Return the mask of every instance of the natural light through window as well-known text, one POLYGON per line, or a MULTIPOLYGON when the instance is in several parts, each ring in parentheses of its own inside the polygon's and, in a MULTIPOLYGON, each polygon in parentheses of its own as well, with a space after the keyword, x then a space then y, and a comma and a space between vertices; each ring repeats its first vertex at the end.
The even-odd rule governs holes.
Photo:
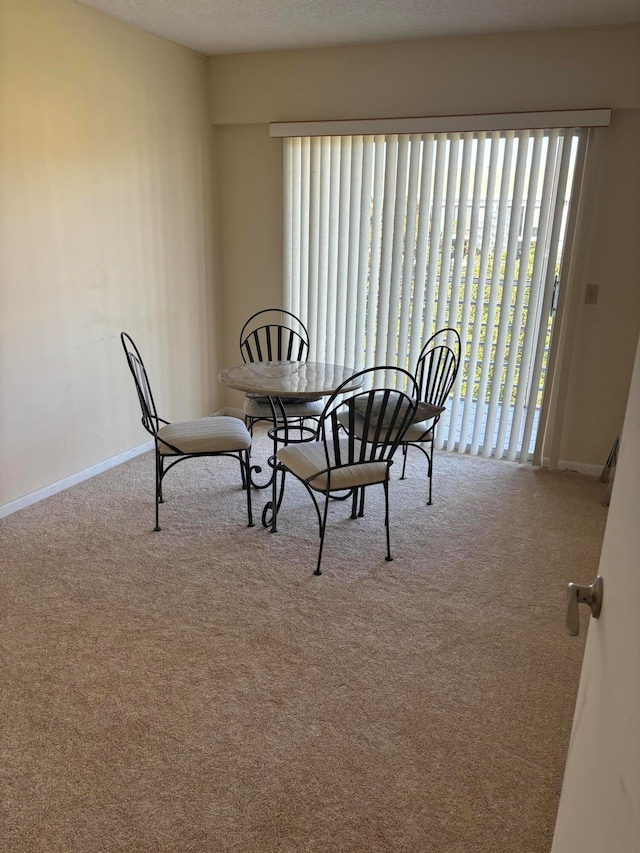
POLYGON ((434 330, 452 325, 461 333, 464 360, 446 412, 438 427, 436 447, 524 460, 531 455, 546 372, 553 316, 576 159, 584 133, 578 129, 542 129, 371 135, 298 136, 284 139, 284 306, 305 319, 311 335, 311 358, 362 367, 385 363, 414 368, 422 344, 434 330))

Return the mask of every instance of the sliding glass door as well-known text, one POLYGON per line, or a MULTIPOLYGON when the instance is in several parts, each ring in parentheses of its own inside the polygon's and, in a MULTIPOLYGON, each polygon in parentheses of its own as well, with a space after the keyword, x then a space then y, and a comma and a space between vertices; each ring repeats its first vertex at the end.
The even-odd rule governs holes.
POLYGON ((362 367, 387 363, 414 369, 422 344, 437 329, 452 325, 461 333, 464 363, 436 437, 436 447, 526 461, 532 451, 544 386, 575 166, 585 132, 578 129, 551 129, 341 136, 297 136, 284 139, 284 307, 301 316, 310 329, 311 358, 362 367))

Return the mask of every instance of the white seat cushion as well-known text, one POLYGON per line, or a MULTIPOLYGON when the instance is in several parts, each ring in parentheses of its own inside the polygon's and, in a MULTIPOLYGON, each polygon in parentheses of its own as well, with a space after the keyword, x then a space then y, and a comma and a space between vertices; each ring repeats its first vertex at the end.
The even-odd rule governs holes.
MULTIPOLYGON (((433 437, 433 430, 428 420, 423 420, 409 426, 402 439, 403 442, 408 442, 431 441, 433 437)), ((365 419, 356 412, 354 419, 354 430, 356 437, 363 439, 365 419)), ((338 414, 338 421, 348 430, 349 426, 349 421, 347 412, 342 412, 338 414)), ((375 436, 377 427, 374 423, 370 423, 368 432, 369 440, 373 440, 375 436)), ((395 439, 395 431, 390 435, 390 440, 395 439)), ((381 429, 381 435, 384 435, 384 429, 381 429)))
POLYGON ((431 441, 433 438, 433 430, 428 421, 423 421, 409 425, 410 426, 403 437, 403 442, 410 442, 431 441))
MULTIPOLYGON (((381 421, 383 427, 390 426, 392 422, 401 423, 405 413, 410 405, 409 399, 405 396, 398 405, 398 392, 391 391, 387 404, 381 417, 382 407, 384 396, 383 392, 375 392, 371 401, 370 395, 360 395, 355 399, 354 406, 356 413, 365 418, 370 408, 370 423, 376 425, 381 421)), ((431 419, 445 411, 445 407, 436 405, 426 402, 418 402, 413 417, 414 422, 431 419)))
MULTIPOLYGON (((324 442, 304 442, 304 443, 288 445, 278 450, 277 459, 299 478, 307 482, 313 490, 326 491, 329 479, 325 470, 327 466, 327 459, 324 442)), ((388 476, 388 463, 384 461, 375 461, 371 462, 358 462, 344 467, 333 469, 330 474, 330 487, 332 491, 352 488, 384 482, 388 476)), ((348 439, 341 439, 339 443, 341 447, 341 458, 347 458, 348 439)), ((335 455, 333 443, 328 443, 330 464, 335 465, 335 455)), ((359 452, 358 441, 355 452, 356 456, 359 452)))
MULTIPOLYGON (((286 418, 301 417, 315 417, 321 414, 323 410, 323 402, 321 399, 315 400, 302 400, 298 399, 294 402, 287 402, 283 399, 286 418)), ((244 407, 245 415, 256 418, 264 418, 273 419, 272 410, 267 398, 246 396, 244 407)), ((279 408, 276 402, 276 413, 279 418, 280 416, 279 408)))
MULTIPOLYGON (((213 453, 229 451, 241 451, 249 448, 251 444, 251 437, 243 422, 239 418, 224 416, 214 416, 187 421, 171 423, 162 427, 157 433, 159 441, 166 440, 180 450, 182 454, 201 453, 213 453)), ((175 455, 175 451, 163 444, 159 443, 160 452, 164 455, 175 455)))

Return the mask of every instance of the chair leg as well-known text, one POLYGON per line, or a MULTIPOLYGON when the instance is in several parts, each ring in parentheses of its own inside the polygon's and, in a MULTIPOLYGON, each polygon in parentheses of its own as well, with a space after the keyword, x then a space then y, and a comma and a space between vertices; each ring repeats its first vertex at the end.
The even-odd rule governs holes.
POLYGON ((388 479, 383 482, 383 484, 385 499, 385 527, 386 531, 387 553, 386 560, 390 561, 394 560, 391 554, 390 543, 389 518, 389 504, 388 483, 388 479))
POLYGON ((352 509, 350 518, 353 519, 357 518, 357 506, 359 490, 358 488, 354 488, 352 492, 352 509))
POLYGON ((322 574, 320 567, 321 563, 327 519, 329 500, 329 495, 325 494, 325 504, 321 524, 320 539, 320 543, 317 564, 314 575, 318 576, 322 574))
MULTIPOLYGON (((253 443, 253 433, 254 419, 246 414, 244 420, 245 425, 250 435, 253 443)), ((252 445, 249 449, 249 458, 251 455, 252 445)), ((247 481, 250 482, 250 475, 247 481)))
POLYGON ((429 461, 428 470, 429 488, 428 505, 432 505, 432 481, 433 467, 434 449, 434 445, 432 441, 430 451, 428 458, 428 463, 429 461))
POLYGON ((241 459, 241 467, 243 484, 243 488, 246 489, 247 497, 248 527, 254 527, 252 508, 251 490, 249 477, 250 459, 250 451, 248 448, 244 453, 245 458, 243 466, 241 459))
POLYGON ((402 471, 399 479, 405 479, 405 474, 408 445, 403 443, 402 448, 403 462, 402 471))
POLYGON ((162 501, 162 459, 156 447, 156 470, 155 477, 156 481, 155 486, 155 524, 154 531, 157 532, 161 530, 159 523, 159 505, 162 501))
POLYGON ((163 491, 164 464, 164 457, 159 453, 159 471, 158 484, 159 502, 164 504, 163 491))
POLYGON ((365 487, 360 487, 360 500, 358 516, 363 518, 364 514, 365 492, 365 487))

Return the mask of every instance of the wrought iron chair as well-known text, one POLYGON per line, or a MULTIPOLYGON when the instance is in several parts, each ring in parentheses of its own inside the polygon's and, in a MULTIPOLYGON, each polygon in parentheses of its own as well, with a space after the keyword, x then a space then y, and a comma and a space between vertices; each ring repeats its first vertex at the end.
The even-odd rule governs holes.
POLYGON ((241 419, 233 417, 206 417, 194 420, 170 423, 158 416, 146 370, 139 352, 133 340, 126 332, 122 332, 120 337, 135 384, 142 411, 142 425, 154 437, 156 470, 155 475, 155 531, 160 531, 159 518, 159 504, 163 502, 163 480, 168 471, 179 462, 192 458, 225 456, 237 459, 240 463, 242 486, 247 494, 248 527, 253 526, 251 491, 249 487, 249 452, 251 444, 251 436, 241 419), (171 460, 167 466, 164 460, 171 460))
MULTIPOLYGON (((375 367, 361 371, 340 385, 329 399, 319 419, 315 441, 284 446, 277 451, 278 470, 291 473, 303 484, 313 500, 319 523, 320 543, 315 574, 320 576, 329 502, 333 498, 352 499, 351 519, 363 515, 365 488, 380 483, 384 488, 387 560, 392 560, 390 546, 388 485, 393 456, 406 430, 414 419, 418 401, 418 389, 413 376, 405 370, 395 367, 375 367), (361 377, 365 384, 352 390, 361 377), (367 437, 366 441, 358 439, 357 432, 367 437), (324 495, 324 505, 321 510, 319 498, 324 495)), ((274 520, 278 509, 277 505, 274 509, 274 520)))
MULTIPOLYGON (((307 361, 309 349, 309 337, 305 325, 294 314, 283 309, 272 308, 262 310, 251 316, 244 325, 240 333, 240 349, 244 362, 281 361, 307 361)), ((282 398, 282 406, 287 422, 293 422, 301 427, 305 419, 317 419, 322 411, 323 405, 321 398, 314 400, 294 398, 282 398)), ((268 398, 253 394, 246 394, 244 408, 245 422, 251 434, 256 422, 263 420, 273 422, 273 410, 268 398)))
POLYGON ((428 461, 428 505, 432 505, 432 485, 435 429, 442 413, 445 409, 445 403, 454 385, 461 362, 461 343, 459 334, 456 329, 447 327, 439 330, 433 334, 425 344, 418 358, 415 376, 419 388, 421 405, 434 407, 433 413, 410 425, 402 440, 403 465, 400 479, 405 479, 406 459, 408 449, 411 445, 422 451, 428 461), (448 345, 453 338, 453 346, 448 345))

